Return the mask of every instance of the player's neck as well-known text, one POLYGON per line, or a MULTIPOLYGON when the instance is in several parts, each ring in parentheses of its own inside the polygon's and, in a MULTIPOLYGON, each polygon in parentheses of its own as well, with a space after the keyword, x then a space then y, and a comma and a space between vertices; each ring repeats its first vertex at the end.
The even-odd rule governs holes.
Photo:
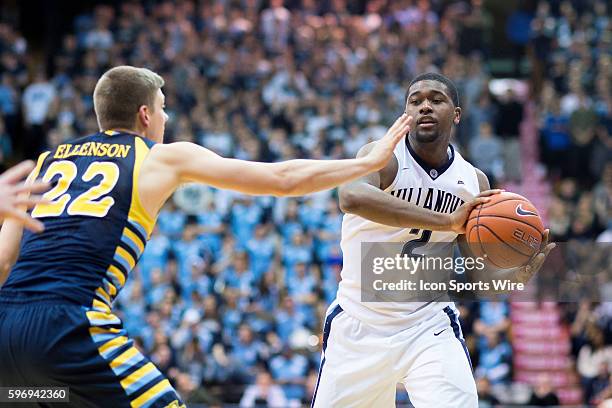
POLYGON ((433 142, 429 143, 420 143, 409 136, 406 140, 412 150, 420 159, 431 167, 436 168, 444 166, 449 161, 448 147, 448 143, 433 142))
POLYGON ((139 129, 120 128, 114 127, 116 128, 107 129, 102 131, 112 131, 136 135, 144 138, 145 137, 144 132, 137 130, 139 129))

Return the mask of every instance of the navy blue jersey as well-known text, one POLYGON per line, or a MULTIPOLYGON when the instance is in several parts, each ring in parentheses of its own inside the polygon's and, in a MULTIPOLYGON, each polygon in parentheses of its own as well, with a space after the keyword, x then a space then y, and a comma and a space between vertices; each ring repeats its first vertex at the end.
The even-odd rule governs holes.
POLYGON ((1 291, 17 291, 23 294, 56 294, 85 306, 107 311, 142 253, 153 226, 155 220, 145 212, 140 203, 137 184, 141 166, 154 142, 136 135, 112 131, 106 131, 63 144, 39 157, 35 171, 39 177, 55 186, 43 196, 51 203, 37 206, 32 210, 32 216, 42 221, 46 229, 41 235, 25 231, 21 245, 20 256, 1 291))
POLYGON ((153 143, 135 135, 110 130, 63 144, 40 156, 33 175, 53 184, 53 188, 43 196, 51 202, 32 208, 32 216, 44 222, 45 231, 40 234, 25 232, 21 244, 20 256, 0 293, 0 386, 70 385, 71 401, 79 407, 98 406, 153 408, 164 407, 185 407, 169 382, 150 360, 137 349, 117 316, 112 313, 111 304, 141 255, 155 220, 144 211, 139 199, 138 182, 141 166, 153 143))

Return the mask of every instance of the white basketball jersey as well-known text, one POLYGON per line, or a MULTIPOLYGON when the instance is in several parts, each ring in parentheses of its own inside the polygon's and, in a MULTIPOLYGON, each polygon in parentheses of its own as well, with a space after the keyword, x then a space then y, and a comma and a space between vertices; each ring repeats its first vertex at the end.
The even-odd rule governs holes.
MULTIPOLYGON (((427 302, 361 302, 361 242, 419 242, 415 254, 448 257, 453 255, 453 247, 457 234, 451 232, 433 231, 394 227, 380 224, 352 214, 345 214, 343 218, 341 246, 343 253, 343 268, 337 296, 338 302, 347 313, 367 324, 376 326, 385 331, 398 332, 432 316, 447 306, 452 305, 445 296, 437 301, 427 302)), ((404 143, 399 142, 394 151, 398 164, 398 171, 392 184, 383 191, 398 198, 435 212, 450 213, 465 202, 470 200, 480 192, 479 184, 475 168, 449 145, 449 162, 441 168, 432 168, 423 162, 411 149, 406 138, 404 143)))

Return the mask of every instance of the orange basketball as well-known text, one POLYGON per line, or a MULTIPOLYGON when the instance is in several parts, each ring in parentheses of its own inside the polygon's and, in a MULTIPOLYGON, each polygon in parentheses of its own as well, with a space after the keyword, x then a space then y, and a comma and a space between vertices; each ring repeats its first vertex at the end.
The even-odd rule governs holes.
POLYGON ((518 194, 506 192, 491 196, 489 202, 476 206, 469 215, 466 230, 467 240, 474 256, 485 258, 490 265, 502 269, 523 266, 540 249, 544 227, 537 210, 530 201, 518 194))

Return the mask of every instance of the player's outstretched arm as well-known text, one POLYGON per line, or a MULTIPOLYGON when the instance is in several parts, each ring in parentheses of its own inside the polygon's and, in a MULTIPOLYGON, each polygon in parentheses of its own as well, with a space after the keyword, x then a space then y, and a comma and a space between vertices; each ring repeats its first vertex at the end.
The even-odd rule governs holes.
POLYGON ((176 185, 186 182, 198 182, 207 184, 217 188, 228 189, 254 195, 294 196, 303 195, 335 187, 343 183, 348 182, 384 167, 392 155, 395 146, 409 130, 412 118, 404 114, 399 117, 383 138, 376 142, 368 153, 356 159, 340 160, 292 160, 276 163, 263 163, 224 158, 202 147, 189 143, 175 143, 163 146, 156 146, 151 152, 156 155, 156 161, 164 163, 169 171, 176 175, 176 185))
MULTIPOLYGON (((470 271, 469 275, 471 280, 475 282, 479 281, 488 282, 492 280, 507 280, 511 282, 527 284, 530 280, 540 269, 551 250, 555 248, 556 243, 549 243, 549 229, 546 229, 543 234, 542 242, 538 253, 533 256, 525 266, 515 268, 503 269, 483 268, 482 270, 474 269, 470 271)), ((463 234, 458 236, 457 241, 461 254, 465 257, 474 257, 469 247, 465 234, 463 234)), ((498 191, 496 190, 489 190, 490 186, 489 180, 483 172, 476 168, 480 187, 482 194, 491 191, 498 191)), ((491 290, 485 292, 485 294, 500 293, 504 293, 491 290)), ((467 215, 465 220, 461 226, 464 228, 467 221, 467 215)))

